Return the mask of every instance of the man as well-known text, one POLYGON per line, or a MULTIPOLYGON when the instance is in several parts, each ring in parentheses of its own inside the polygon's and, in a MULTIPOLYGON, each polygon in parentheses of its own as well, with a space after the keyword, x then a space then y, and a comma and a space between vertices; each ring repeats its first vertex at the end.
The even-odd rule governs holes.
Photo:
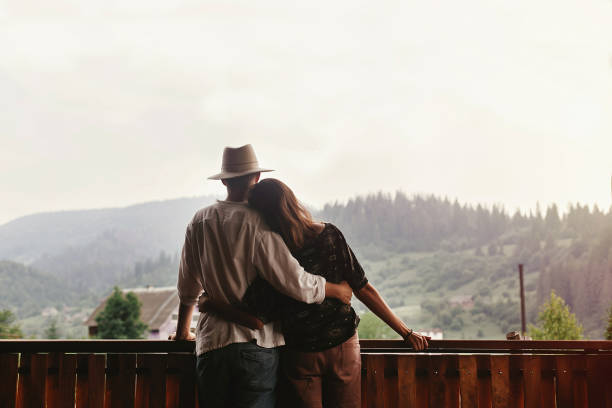
MULTIPOLYGON (((279 291, 298 300, 308 303, 321 303, 326 296, 338 298, 346 303, 350 302, 351 292, 348 284, 338 285, 327 282, 322 277, 306 273, 292 256, 281 238, 267 227, 258 213, 248 207, 246 200, 249 187, 258 182, 260 173, 269 170, 260 168, 253 149, 249 144, 238 148, 225 148, 222 163, 222 172, 208 178, 222 181, 227 189, 227 198, 197 212, 187 227, 177 285, 180 301, 176 340, 194 340, 189 328, 194 305, 203 291, 212 300, 230 304, 240 301, 250 283, 259 275, 279 291)), ((201 408, 232 407, 274 408, 279 354, 275 348, 285 343, 277 323, 269 323, 258 329, 252 329, 225 320, 211 313, 203 313, 198 323, 196 341, 198 389, 201 408)))

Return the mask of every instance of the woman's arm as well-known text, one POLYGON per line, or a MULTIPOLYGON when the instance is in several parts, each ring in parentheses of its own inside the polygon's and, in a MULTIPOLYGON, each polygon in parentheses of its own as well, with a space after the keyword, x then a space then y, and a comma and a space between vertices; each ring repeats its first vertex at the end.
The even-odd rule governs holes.
POLYGON ((213 312, 219 315, 225 320, 233 322, 249 328, 253 330, 258 330, 263 328, 264 324, 260 319, 238 308, 225 303, 211 300, 206 296, 201 296, 198 303, 198 310, 201 312, 213 312))
POLYGON ((366 305, 371 311, 388 325, 405 340, 410 342, 415 350, 422 350, 428 347, 427 337, 415 332, 408 328, 405 324, 388 306, 377 290, 369 282, 361 289, 355 293, 356 297, 366 305))

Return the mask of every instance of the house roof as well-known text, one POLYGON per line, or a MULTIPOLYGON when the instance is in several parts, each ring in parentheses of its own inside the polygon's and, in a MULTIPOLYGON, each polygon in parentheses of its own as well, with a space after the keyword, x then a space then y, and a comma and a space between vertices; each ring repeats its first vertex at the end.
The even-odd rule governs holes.
MULTIPOLYGON (((147 325, 149 330, 159 330, 161 325, 165 323, 170 315, 178 309, 179 303, 178 293, 176 287, 149 287, 145 288, 140 288, 122 289, 123 293, 133 292, 141 303, 141 310, 140 319, 147 325)), ((105 307, 108 299, 108 296, 103 302, 99 304, 84 324, 89 327, 96 327, 98 323, 94 320, 105 307)))

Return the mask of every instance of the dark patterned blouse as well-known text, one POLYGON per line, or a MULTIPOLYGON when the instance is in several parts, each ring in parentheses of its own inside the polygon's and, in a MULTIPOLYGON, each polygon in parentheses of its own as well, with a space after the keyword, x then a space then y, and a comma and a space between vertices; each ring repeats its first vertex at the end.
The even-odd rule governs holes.
MULTIPOLYGON (((320 304, 307 304, 294 300, 275 291, 265 280, 258 278, 249 287, 243 299, 243 304, 249 312, 255 315, 265 322, 276 320, 281 320, 283 332, 287 346, 300 351, 321 351, 341 344, 354 335, 359 322, 359 318, 352 307, 336 299, 327 298, 320 304)), ((327 222, 323 231, 293 254, 307 272, 325 277, 328 282, 337 283, 346 280, 355 292, 369 283, 363 270, 339 229, 327 222)))

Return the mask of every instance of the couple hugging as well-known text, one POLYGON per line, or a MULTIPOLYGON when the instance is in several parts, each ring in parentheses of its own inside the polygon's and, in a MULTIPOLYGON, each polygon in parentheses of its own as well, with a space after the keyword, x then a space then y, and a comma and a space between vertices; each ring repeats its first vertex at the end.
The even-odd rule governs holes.
POLYGON ((194 340, 189 328, 194 306, 198 305, 201 313, 196 332, 197 379, 200 408, 349 407, 360 407, 361 364, 359 343, 356 330, 359 319, 350 304, 352 293, 418 351, 427 347, 427 338, 409 329, 389 308, 375 288, 369 283, 362 268, 338 228, 331 224, 314 221, 285 184, 275 179, 258 180, 261 172, 272 171, 260 168, 252 147, 248 145, 238 148, 225 148, 222 161, 222 172, 209 178, 222 181, 227 188, 227 198, 197 212, 187 227, 179 271, 177 287, 180 301, 176 340, 194 340))

